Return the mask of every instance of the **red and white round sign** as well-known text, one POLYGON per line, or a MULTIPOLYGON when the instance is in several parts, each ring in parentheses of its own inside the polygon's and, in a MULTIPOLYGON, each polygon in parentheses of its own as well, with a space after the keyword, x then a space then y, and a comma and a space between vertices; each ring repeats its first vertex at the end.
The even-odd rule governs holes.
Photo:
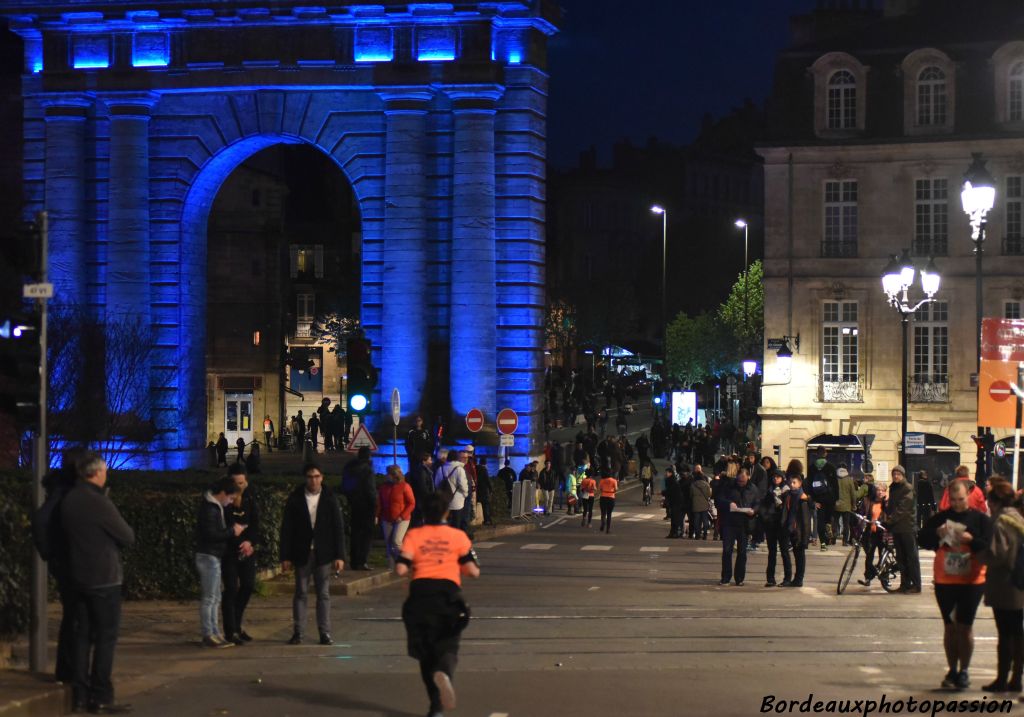
POLYGON ((484 415, 480 409, 474 408, 467 413, 465 420, 468 430, 474 433, 480 431, 484 424, 484 415))
POLYGON ((497 428, 500 433, 506 435, 513 434, 516 430, 518 426, 518 416, 515 411, 509 408, 504 408, 497 415, 497 428))
POLYGON ((1003 380, 998 380, 993 381, 989 389, 989 393, 992 399, 998 402, 1003 402, 1009 399, 1013 392, 1009 383, 1003 380))

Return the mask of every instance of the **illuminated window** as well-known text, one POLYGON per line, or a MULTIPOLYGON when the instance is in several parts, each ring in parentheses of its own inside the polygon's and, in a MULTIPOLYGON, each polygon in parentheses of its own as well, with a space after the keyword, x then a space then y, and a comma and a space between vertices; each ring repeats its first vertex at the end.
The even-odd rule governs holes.
POLYGON ((295 336, 298 338, 309 338, 311 335, 311 330, 315 315, 315 294, 311 293, 298 293, 297 298, 296 325, 295 336))
POLYGON ((943 301, 926 304, 914 313, 914 332, 913 383, 918 384, 948 384, 948 303, 943 301))
POLYGON ((940 68, 932 66, 924 69, 920 74, 918 80, 917 124, 921 126, 934 126, 946 124, 947 112, 947 98, 946 75, 940 68))
POLYGON ((834 73, 829 79, 827 97, 827 129, 856 129, 857 114, 856 101, 856 81, 853 74, 846 70, 841 70, 834 73))
POLYGON ((828 301, 823 304, 822 361, 822 379, 825 384, 854 383, 859 380, 859 339, 858 306, 857 301, 828 301))
POLYGON ((322 278, 324 261, 323 252, 323 245, 290 245, 290 274, 292 279, 301 279, 306 280, 322 278))

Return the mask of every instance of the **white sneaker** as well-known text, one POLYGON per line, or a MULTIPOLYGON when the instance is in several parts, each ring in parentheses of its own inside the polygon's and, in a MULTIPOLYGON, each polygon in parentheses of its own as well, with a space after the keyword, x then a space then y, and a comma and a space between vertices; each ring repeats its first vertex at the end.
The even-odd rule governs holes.
POLYGON ((433 676, 433 680, 435 685, 439 690, 442 707, 447 710, 453 710, 456 706, 456 697, 454 688, 448 675, 440 671, 436 671, 433 676))

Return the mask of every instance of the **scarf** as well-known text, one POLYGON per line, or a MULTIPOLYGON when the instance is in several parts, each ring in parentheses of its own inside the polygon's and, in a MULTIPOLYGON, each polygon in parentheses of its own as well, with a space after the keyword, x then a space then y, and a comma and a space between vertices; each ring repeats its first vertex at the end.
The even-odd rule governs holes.
POLYGON ((788 512, 785 526, 790 535, 795 535, 799 533, 799 509, 803 494, 802 488, 797 490, 790 490, 786 499, 788 512))

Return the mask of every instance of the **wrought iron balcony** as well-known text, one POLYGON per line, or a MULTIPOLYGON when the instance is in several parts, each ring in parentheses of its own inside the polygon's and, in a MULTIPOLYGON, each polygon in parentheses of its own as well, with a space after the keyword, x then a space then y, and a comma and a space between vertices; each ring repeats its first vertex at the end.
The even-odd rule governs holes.
POLYGON ((819 385, 819 401, 825 403, 863 403, 863 381, 859 379, 851 381, 834 381, 822 380, 819 385))
POLYGON ((913 376, 909 383, 909 401, 913 403, 948 403, 950 399, 948 377, 944 375, 928 376, 913 376))

